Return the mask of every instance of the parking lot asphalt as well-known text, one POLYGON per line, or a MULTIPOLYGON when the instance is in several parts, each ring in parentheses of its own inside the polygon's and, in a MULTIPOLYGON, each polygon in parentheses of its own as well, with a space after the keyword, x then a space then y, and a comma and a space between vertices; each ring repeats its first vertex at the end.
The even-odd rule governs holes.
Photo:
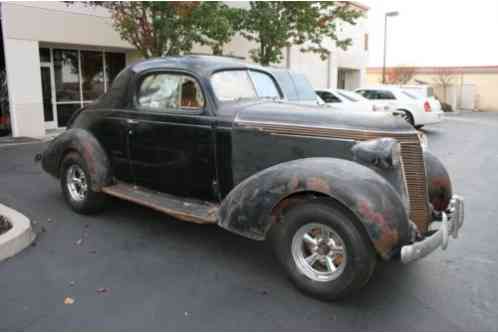
POLYGON ((334 303, 321 302, 302 294, 294 288, 274 259, 267 243, 246 240, 214 226, 198 225, 181 222, 140 206, 116 200, 103 212, 94 216, 81 216, 71 211, 65 204, 57 182, 41 171, 39 165, 33 164, 33 156, 43 148, 42 144, 34 144, 0 147, 0 202, 18 210, 32 219, 37 236, 36 244, 11 259, 0 263, 0 330, 147 330, 250 330, 332 330, 396 330, 423 331, 498 330, 498 226, 496 219, 498 212, 498 114, 462 113, 426 129, 430 149, 446 163, 452 177, 455 192, 465 196, 466 216, 460 239, 450 242, 447 252, 439 250, 428 257, 408 265, 395 262, 379 264, 371 281, 361 292, 346 300, 334 303), (74 304, 63 304, 66 296, 74 300, 74 304))

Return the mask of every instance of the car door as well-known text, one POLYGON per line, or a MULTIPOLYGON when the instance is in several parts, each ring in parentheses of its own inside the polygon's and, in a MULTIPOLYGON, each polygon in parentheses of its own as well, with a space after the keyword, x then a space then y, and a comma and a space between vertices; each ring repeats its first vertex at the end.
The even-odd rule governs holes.
POLYGON ((135 117, 131 120, 132 124, 129 135, 130 161, 135 184, 141 186, 173 195, 196 198, 212 201, 217 197, 216 188, 214 124, 216 119, 208 113, 203 93, 198 82, 194 77, 184 73, 172 72, 148 72, 137 80, 136 97, 134 103, 135 117))

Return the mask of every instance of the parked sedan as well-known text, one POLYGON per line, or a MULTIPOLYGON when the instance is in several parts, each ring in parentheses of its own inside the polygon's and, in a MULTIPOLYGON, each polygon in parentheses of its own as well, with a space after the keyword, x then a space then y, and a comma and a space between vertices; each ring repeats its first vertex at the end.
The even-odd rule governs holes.
POLYGON ((354 92, 349 91, 340 89, 320 89, 315 91, 316 93, 326 104, 334 106, 338 109, 348 111, 354 111, 367 112, 376 111, 374 104, 370 101, 362 96, 354 92))
POLYGON ((416 128, 420 128, 428 124, 438 123, 444 118, 444 114, 441 108, 433 108, 428 98, 420 97, 399 87, 391 86, 382 86, 374 88, 361 88, 356 90, 357 93, 368 99, 373 101, 376 106, 387 111, 400 111, 404 119, 416 128))

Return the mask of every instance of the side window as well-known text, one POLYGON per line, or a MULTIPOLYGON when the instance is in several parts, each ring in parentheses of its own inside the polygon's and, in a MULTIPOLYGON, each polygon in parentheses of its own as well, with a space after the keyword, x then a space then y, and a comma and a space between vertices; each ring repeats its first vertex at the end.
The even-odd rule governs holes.
POLYGON ((341 103, 341 100, 333 94, 329 92, 324 91, 320 91, 316 93, 322 98, 324 102, 329 103, 341 103))
POLYGON ((396 99, 394 95, 391 91, 379 91, 377 92, 378 98, 376 99, 389 100, 394 100, 396 99))
POLYGON ((204 99, 198 83, 191 77, 182 75, 165 73, 147 75, 141 82, 138 92, 137 101, 139 106, 149 109, 161 111, 175 109, 201 109, 204 105, 204 99))

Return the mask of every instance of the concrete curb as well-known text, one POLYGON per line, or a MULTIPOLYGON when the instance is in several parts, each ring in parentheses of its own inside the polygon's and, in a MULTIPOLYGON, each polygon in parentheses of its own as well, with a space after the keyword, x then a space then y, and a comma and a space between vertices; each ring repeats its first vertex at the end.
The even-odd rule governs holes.
POLYGON ((0 261, 13 256, 21 251, 32 243, 36 236, 31 227, 30 221, 27 217, 12 209, 4 205, 0 204, 0 214, 7 217, 12 225, 12 228, 4 234, 0 236, 0 261))

